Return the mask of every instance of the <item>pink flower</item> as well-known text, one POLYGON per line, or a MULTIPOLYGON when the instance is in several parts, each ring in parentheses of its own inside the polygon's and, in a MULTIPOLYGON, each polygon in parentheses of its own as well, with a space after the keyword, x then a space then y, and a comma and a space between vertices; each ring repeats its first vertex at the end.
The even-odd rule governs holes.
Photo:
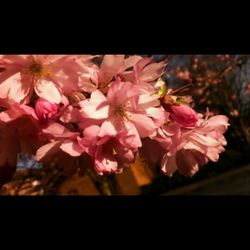
POLYGON ((125 59, 125 55, 105 55, 100 66, 100 70, 98 74, 98 81, 99 85, 103 88, 106 83, 111 81, 113 77, 115 77, 119 74, 120 74, 130 67, 134 66, 141 58, 140 56, 131 56, 125 59))
POLYGON ((181 128, 178 124, 174 123, 166 123, 166 124, 162 126, 157 129, 157 135, 151 138, 146 138, 142 140, 143 145, 140 149, 140 155, 146 160, 147 164, 151 165, 152 167, 158 165, 156 164, 160 164, 161 160, 164 156, 171 148, 175 148, 182 142, 181 139, 181 128))
POLYGON ((84 152, 84 148, 80 147, 78 143, 77 139, 80 135, 80 133, 78 132, 72 132, 63 126, 58 123, 55 122, 50 124, 47 128, 42 130, 42 133, 43 137, 47 139, 48 143, 39 148, 36 153, 36 160, 39 161, 47 162, 48 161, 53 157, 61 150, 73 157, 75 157, 79 156, 84 152))
POLYGON ((178 123, 184 127, 190 128, 195 127, 196 124, 198 120, 198 116, 196 112, 191 108, 187 106, 183 105, 171 105, 169 109, 170 113, 170 117, 176 122, 178 123))
POLYGON ((165 154, 162 160, 161 164, 163 173, 169 176, 172 176, 177 169, 179 173, 187 177, 191 177, 199 171, 199 167, 207 163, 208 159, 203 154, 198 151, 194 150, 184 150, 182 149, 178 151, 172 156, 167 155, 169 154, 165 154))
POLYGON ((173 134, 172 142, 170 145, 161 162, 162 170, 165 174, 170 176, 177 170, 182 174, 188 176, 192 176, 199 170, 199 166, 206 164, 209 160, 215 162, 219 160, 219 154, 224 151, 224 147, 227 143, 223 135, 226 131, 229 125, 227 117, 222 115, 218 115, 212 117, 208 119, 200 119, 196 128, 192 129, 181 129, 179 134, 176 139, 176 133, 173 134))
POLYGON ((58 166, 63 168, 65 174, 70 175, 74 174, 78 169, 82 170, 86 168, 92 168, 94 165, 92 158, 87 154, 85 152, 86 148, 78 143, 80 139, 80 132, 72 132, 68 129, 58 123, 54 123, 49 124, 47 128, 42 130, 42 137, 46 140, 43 146, 38 149, 36 153, 36 160, 44 163, 48 163, 52 161, 56 156, 58 166))
POLYGON ((141 146, 140 137, 145 137, 155 135, 158 123, 164 123, 165 115, 164 111, 159 108, 152 107, 152 103, 158 103, 155 99, 148 95, 140 95, 138 88, 129 82, 123 82, 118 79, 112 83, 108 92, 107 97, 103 95, 101 91, 97 90, 93 92, 89 100, 85 100, 79 103, 80 109, 80 113, 83 119, 88 119, 96 121, 96 125, 102 126, 98 135, 102 137, 107 135, 111 136, 115 136, 122 131, 133 131, 134 135, 138 138, 138 146, 141 146))
POLYGON ((122 172, 124 168, 129 167, 135 160, 135 155, 132 149, 127 148, 123 145, 117 139, 113 137, 104 143, 98 146, 97 149, 95 153, 95 168, 98 174, 103 175, 103 174, 116 173, 120 173, 122 172))
POLYGON ((50 102, 42 98, 39 98, 36 103, 35 106, 35 111, 37 116, 40 121, 45 122, 49 121, 54 118, 55 118, 58 112, 58 105, 54 103, 50 103, 50 102))
POLYGON ((134 136, 129 134, 124 134, 124 132, 120 132, 116 137, 105 135, 107 136, 101 137, 99 135, 101 129, 99 126, 93 125, 85 129, 83 133, 83 138, 79 138, 79 143, 92 158, 93 156, 95 168, 98 174, 102 175, 112 173, 121 173, 125 167, 129 167, 131 163, 135 162, 135 154, 137 150, 138 145, 135 143, 134 136))
POLYGON ((110 84, 114 78, 120 75, 126 71, 128 73, 132 71, 128 69, 134 66, 142 57, 140 56, 128 56, 126 59, 125 55, 104 55, 101 62, 100 66, 95 65, 91 65, 85 66, 80 77, 79 85, 81 89, 89 93, 93 92, 97 89, 101 90, 104 93, 106 93, 110 84))
POLYGON ((134 84, 138 86, 142 92, 147 93, 155 93, 155 83, 156 85, 158 79, 164 74, 164 70, 166 66, 166 61, 157 62, 151 62, 153 61, 153 57, 148 57, 150 58, 142 58, 136 62, 134 66, 132 71, 126 71, 120 74, 121 78, 125 81, 129 81, 134 84))
POLYGON ((79 73, 74 70, 76 62, 76 56, 50 55, 4 55, 0 57, 0 65, 7 69, 0 74, 0 99, 5 100, 10 104, 17 102, 21 104, 27 104, 30 100, 33 94, 33 90, 40 97, 45 99, 51 102, 58 103, 60 102, 63 93, 69 93, 73 90, 78 88, 79 73))

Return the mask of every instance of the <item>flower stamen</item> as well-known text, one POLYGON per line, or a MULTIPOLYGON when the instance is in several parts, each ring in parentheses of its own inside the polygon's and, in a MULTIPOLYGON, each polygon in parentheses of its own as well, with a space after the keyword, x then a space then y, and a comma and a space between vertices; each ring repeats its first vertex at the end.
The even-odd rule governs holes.
POLYGON ((44 65, 39 61, 32 61, 34 62, 30 62, 32 63, 28 65, 28 73, 35 77, 35 78, 42 79, 40 78, 45 78, 51 75, 51 71, 46 67, 44 67, 44 65))

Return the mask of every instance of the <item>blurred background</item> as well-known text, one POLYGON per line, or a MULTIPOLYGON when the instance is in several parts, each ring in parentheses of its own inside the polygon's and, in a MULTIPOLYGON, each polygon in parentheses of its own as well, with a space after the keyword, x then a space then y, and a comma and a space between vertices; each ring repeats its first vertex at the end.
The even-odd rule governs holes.
POLYGON ((20 155, 16 173, 13 179, 0 188, 1 195, 103 195, 141 195, 162 194, 173 195, 250 195, 250 55, 153 55, 155 60, 159 61, 168 58, 168 63, 164 77, 169 88, 177 88, 184 85, 191 84, 190 93, 194 100, 195 111, 205 113, 207 106, 212 114, 226 114, 230 119, 230 127, 225 136, 229 144, 217 163, 210 163, 200 169, 196 175, 189 178, 181 176, 176 172, 171 178, 162 175, 159 168, 152 169, 145 165, 142 160, 138 158, 134 165, 118 176, 98 177, 90 173, 86 174, 65 175, 62 171, 52 164, 48 167, 41 165, 24 155, 20 155))

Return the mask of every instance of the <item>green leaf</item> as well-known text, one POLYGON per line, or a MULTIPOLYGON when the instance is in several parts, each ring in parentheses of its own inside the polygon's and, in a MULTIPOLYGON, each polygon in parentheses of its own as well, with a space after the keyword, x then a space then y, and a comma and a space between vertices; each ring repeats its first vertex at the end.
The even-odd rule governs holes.
POLYGON ((167 92, 167 85, 165 84, 163 84, 161 89, 159 90, 157 94, 161 97, 165 96, 165 95, 167 92))

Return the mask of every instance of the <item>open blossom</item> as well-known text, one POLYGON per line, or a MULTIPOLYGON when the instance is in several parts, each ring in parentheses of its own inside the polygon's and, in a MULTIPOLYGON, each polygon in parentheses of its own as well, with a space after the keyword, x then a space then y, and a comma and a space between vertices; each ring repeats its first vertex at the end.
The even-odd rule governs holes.
POLYGON ((101 63, 98 65, 89 62, 88 58, 80 58, 77 62, 81 67, 81 73, 79 77, 79 81, 78 83, 79 89, 88 93, 91 93, 98 89, 104 93, 106 93, 112 80, 118 76, 119 76, 124 72, 131 72, 130 68, 134 66, 142 57, 137 55, 133 56, 117 55, 106 55, 102 56, 95 56, 99 61, 101 58, 101 63))
POLYGON ((45 162, 49 160, 54 156, 61 150, 73 157, 76 157, 81 155, 84 151, 84 149, 78 145, 77 139, 80 134, 79 132, 72 132, 63 126, 58 123, 54 122, 55 123, 52 123, 46 128, 42 130, 42 135, 46 138, 48 142, 37 150, 36 155, 36 160, 40 161, 45 161, 45 162))
POLYGON ((73 66, 75 56, 54 55, 4 55, 0 57, 0 65, 7 69, 0 74, 0 99, 6 100, 10 104, 17 102, 21 104, 27 104, 30 100, 33 94, 33 91, 40 97, 52 102, 59 103, 62 97, 62 92, 68 93, 73 87, 77 88, 78 80, 78 75, 73 66))
POLYGON ((140 155, 146 160, 148 164, 153 166, 158 165, 160 164, 161 160, 166 153, 171 149, 169 148, 174 148, 181 143, 181 126, 175 123, 171 123, 167 122, 166 124, 162 126, 157 129, 157 135, 151 138, 146 138, 142 140, 143 145, 141 149, 140 150, 140 155))
POLYGON ((124 134, 124 132, 120 132, 116 137, 108 136, 100 137, 99 134, 101 128, 97 125, 93 125, 85 129, 83 133, 83 138, 79 139, 79 143, 94 160, 94 165, 97 173, 101 175, 111 173, 121 173, 125 167, 129 167, 135 160, 135 154, 137 150, 138 145, 136 139, 133 134, 124 134))
POLYGON ((44 163, 48 163, 56 157, 57 157, 57 164, 64 169, 64 173, 67 175, 71 175, 77 172, 79 168, 82 170, 88 168, 88 167, 93 168, 94 164, 91 157, 85 153, 86 148, 79 144, 78 141, 80 138, 80 132, 73 132, 68 129, 60 124, 55 122, 54 122, 50 124, 49 123, 48 127, 42 130, 42 135, 45 140, 44 144, 37 150, 36 155, 36 160, 44 163), (79 165, 79 163, 80 162, 83 164, 79 165))
POLYGON ((151 105, 158 101, 150 96, 145 95, 145 96, 140 95, 138 88, 129 82, 123 82, 118 79, 112 83, 106 98, 101 91, 97 90, 91 94, 91 99, 80 102, 80 112, 83 118, 91 119, 96 121, 96 124, 101 126, 99 136, 116 136, 121 130, 132 130, 141 137, 151 136, 156 133, 157 124, 153 120, 157 120, 164 124, 165 120, 164 111, 151 105))
POLYGON ((181 129, 176 141, 176 139, 173 140, 172 145, 168 149, 168 150, 163 157, 161 164, 162 170, 164 173, 170 176, 177 170, 181 173, 186 176, 192 176, 199 170, 199 166, 206 164, 209 160, 215 162, 219 160, 219 154, 224 151, 224 146, 227 144, 224 136, 223 135, 226 131, 229 125, 228 123, 228 119, 226 116, 218 115, 212 117, 208 119, 200 119, 197 127, 191 130, 185 129, 181 129))
POLYGON ((131 71, 126 71, 120 74, 121 78, 134 84, 139 88, 141 92, 146 93, 155 93, 156 89, 157 80, 164 74, 164 70, 166 66, 166 61, 157 62, 153 62, 153 57, 148 57, 150 58, 142 58, 136 62, 136 63, 131 71))
POLYGON ((164 69, 166 65, 166 61, 154 63, 152 57, 148 58, 144 58, 136 55, 132 56, 125 57, 125 55, 104 55, 101 63, 99 67, 95 66, 85 67, 85 73, 81 77, 82 81, 80 83, 82 87, 81 88, 88 92, 92 92, 97 89, 101 90, 102 92, 106 93, 113 79, 119 76, 124 82, 128 81, 134 84, 138 85, 142 92, 153 93, 155 92, 154 83, 157 82, 158 78, 163 75, 164 69))
POLYGON ((143 57, 139 56, 130 56, 126 58, 125 59, 125 55, 104 55, 101 64, 99 68, 95 68, 95 71, 91 71, 90 78, 92 83, 95 84, 96 89, 100 89, 101 91, 106 92, 112 80, 126 71, 127 72, 132 72, 126 70, 133 66, 143 57))

